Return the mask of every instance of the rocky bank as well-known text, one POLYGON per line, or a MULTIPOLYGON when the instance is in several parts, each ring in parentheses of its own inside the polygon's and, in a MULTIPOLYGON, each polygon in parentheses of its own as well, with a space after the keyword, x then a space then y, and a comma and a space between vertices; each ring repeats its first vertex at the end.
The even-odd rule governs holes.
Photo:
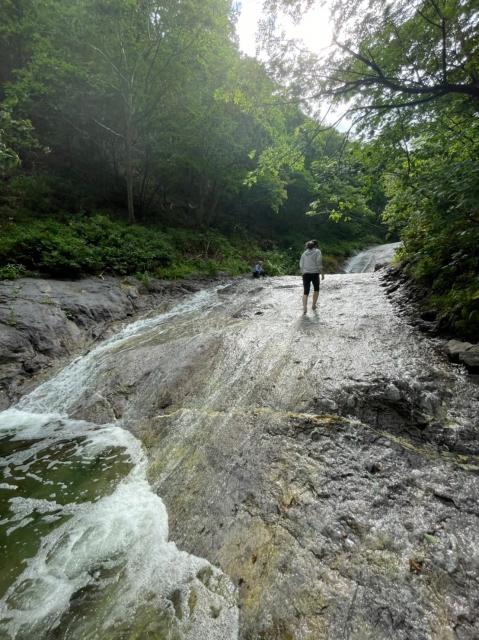
POLYGON ((395 266, 386 266, 381 273, 381 284, 385 287, 387 294, 398 309, 398 313, 407 319, 410 324, 424 332, 442 339, 442 350, 452 362, 463 364, 475 379, 479 383, 479 342, 472 343, 452 334, 449 325, 439 318, 436 309, 424 306, 424 301, 427 297, 428 292, 411 281, 404 270, 404 265, 399 264, 395 266))
POLYGON ((44 369, 64 361, 73 355, 82 353, 89 346, 105 337, 114 323, 153 308, 159 310, 167 308, 174 300, 207 284, 203 282, 187 282, 179 283, 157 280, 150 280, 147 286, 133 278, 122 279, 111 277, 99 278, 89 278, 76 281, 66 281, 25 278, 13 281, 0 281, 0 410, 7 407, 25 391, 25 382, 44 369))

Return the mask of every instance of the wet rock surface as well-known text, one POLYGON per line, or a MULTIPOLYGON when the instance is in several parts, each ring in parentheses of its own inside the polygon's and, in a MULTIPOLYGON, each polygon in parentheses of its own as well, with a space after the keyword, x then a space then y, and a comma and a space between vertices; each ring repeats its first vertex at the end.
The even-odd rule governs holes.
POLYGON ((377 271, 390 264, 391 261, 396 251, 400 246, 400 242, 391 243, 374 246, 353 256, 347 260, 344 266, 345 273, 361 273, 377 271))
POLYGON ((6 408, 21 392, 22 383, 33 375, 61 358, 78 352, 93 342, 101 339, 114 321, 118 321, 155 307, 169 304, 171 300, 192 290, 198 290, 205 283, 174 283, 165 281, 151 280, 147 289, 138 281, 132 278, 125 279, 107 278, 90 278, 77 281, 64 281, 24 278, 13 281, 0 281, 0 409, 6 408))
POLYGON ((75 415, 99 422, 119 419, 141 439, 149 454, 149 479, 168 506, 171 537, 181 549, 208 559, 230 576, 237 588, 241 639, 338 639, 471 640, 479 636, 479 453, 478 424, 479 392, 459 365, 450 364, 438 345, 398 316, 376 273, 328 276, 322 284, 319 312, 301 316, 301 286, 298 278, 267 278, 259 285, 247 279, 218 290, 207 306, 178 315, 120 345, 113 357, 99 362, 76 405, 75 415))

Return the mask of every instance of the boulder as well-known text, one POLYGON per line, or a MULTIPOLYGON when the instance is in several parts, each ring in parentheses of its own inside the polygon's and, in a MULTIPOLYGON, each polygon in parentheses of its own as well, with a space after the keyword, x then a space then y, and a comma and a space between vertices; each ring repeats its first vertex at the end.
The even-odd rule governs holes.
POLYGON ((436 320, 437 318, 437 310, 433 309, 425 309, 421 314, 421 319, 428 322, 432 322, 436 320))
POLYGON ((479 373, 479 344, 476 344, 460 354, 459 359, 461 363, 465 365, 468 370, 472 373, 479 373))
POLYGON ((479 373, 479 344, 474 345, 468 342, 464 342, 456 340, 449 340, 444 348, 445 352, 451 360, 462 364, 472 373, 479 373))
POLYGON ((444 350, 446 354, 451 360, 455 362, 459 362, 461 355, 468 351, 473 345, 469 342, 465 342, 454 339, 449 340, 445 346, 444 350))

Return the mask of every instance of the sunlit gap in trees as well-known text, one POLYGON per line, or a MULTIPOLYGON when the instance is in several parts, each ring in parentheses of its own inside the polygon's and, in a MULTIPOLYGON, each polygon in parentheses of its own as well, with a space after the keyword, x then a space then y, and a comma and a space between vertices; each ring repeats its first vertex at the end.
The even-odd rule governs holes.
MULTIPOLYGON (((329 53, 333 40, 333 27, 329 3, 321 3, 317 2, 297 21, 282 13, 275 26, 276 31, 281 34, 285 41, 294 41, 296 46, 312 53, 320 59, 324 58, 329 53)), ((267 64, 268 56, 260 30, 265 28, 265 14, 260 0, 238 0, 235 4, 235 8, 238 14, 236 28, 239 39, 240 49, 246 54, 252 57, 256 57, 267 64)), ((334 125, 339 131, 348 131, 353 123, 346 115, 348 105, 334 105, 324 100, 310 100, 306 103, 311 116, 326 126, 334 125)), ((304 95, 308 94, 308 87, 304 86, 304 95)))

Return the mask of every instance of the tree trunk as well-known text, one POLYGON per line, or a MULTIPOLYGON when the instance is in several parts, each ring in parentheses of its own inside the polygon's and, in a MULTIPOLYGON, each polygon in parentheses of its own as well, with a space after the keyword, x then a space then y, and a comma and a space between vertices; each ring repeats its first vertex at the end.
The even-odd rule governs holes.
POLYGON ((205 222, 207 227, 209 228, 216 218, 216 214, 220 198, 220 192, 215 183, 212 189, 212 195, 211 204, 208 209, 205 216, 205 222))
POLYGON ((128 221, 131 225, 136 222, 134 206, 133 189, 133 176, 132 155, 131 134, 129 126, 128 128, 125 142, 126 146, 126 175, 127 193, 128 215, 128 221))

